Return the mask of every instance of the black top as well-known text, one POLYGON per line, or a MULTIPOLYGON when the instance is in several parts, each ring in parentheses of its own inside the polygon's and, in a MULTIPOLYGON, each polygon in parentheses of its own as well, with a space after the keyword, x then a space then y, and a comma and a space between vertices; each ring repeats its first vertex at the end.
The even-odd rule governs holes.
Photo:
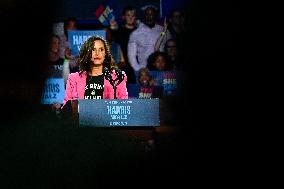
POLYGON ((85 89, 85 93, 84 98, 87 99, 102 99, 103 97, 104 79, 103 73, 102 75, 96 76, 90 76, 88 75, 87 77, 85 89))

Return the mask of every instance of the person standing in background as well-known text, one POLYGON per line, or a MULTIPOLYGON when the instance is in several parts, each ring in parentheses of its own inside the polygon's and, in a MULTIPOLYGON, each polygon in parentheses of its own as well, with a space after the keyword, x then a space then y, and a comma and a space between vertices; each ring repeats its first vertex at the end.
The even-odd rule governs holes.
POLYGON ((49 74, 48 77, 58 78, 62 78, 63 76, 63 66, 64 60, 61 56, 60 58, 60 37, 57 35, 52 35, 50 39, 49 47, 48 52, 48 62, 49 60, 48 70, 49 74))
POLYGON ((68 30, 78 30, 77 19, 74 17, 68 17, 64 22, 64 35, 62 41, 64 56, 66 67, 69 67, 70 73, 73 73, 78 71, 79 69, 79 67, 77 63, 77 57, 74 55, 72 53, 69 42, 68 41, 68 30))
POLYGON ((169 65, 172 66, 173 70, 179 70, 180 68, 180 64, 181 64, 180 62, 179 51, 178 49, 176 40, 172 38, 167 41, 166 41, 164 49, 164 51, 168 57, 169 61, 169 65))
POLYGON ((120 44, 125 61, 125 65, 121 68, 126 74, 128 78, 127 83, 127 84, 132 83, 136 83, 136 79, 135 75, 134 70, 130 64, 127 57, 128 57, 128 43, 130 35, 133 31, 137 29, 136 9, 135 7, 129 6, 125 6, 122 13, 122 18, 124 22, 122 26, 117 27, 113 27, 113 25, 117 25, 117 23, 115 22, 110 22, 110 27, 112 34, 116 40, 117 43, 120 44), (116 29, 111 29, 114 28, 116 29))
MULTIPOLYGON (((153 6, 147 6, 143 8, 144 12, 144 18, 143 23, 140 24, 137 29, 130 34, 130 38, 128 44, 128 59, 130 64, 135 71, 137 71, 142 68, 145 68, 147 65, 147 60, 150 54, 152 54, 155 50, 155 46, 156 42, 160 35, 165 35, 165 33, 163 33, 164 29, 164 28, 156 23, 157 15, 157 10, 158 9, 153 6)), ((164 44, 164 43, 162 43, 159 50, 163 52, 164 44)), ((166 36, 165 39, 171 38, 170 37, 170 36, 166 36)))
POLYGON ((181 10, 177 9, 173 9, 175 10, 170 11, 168 18, 168 29, 171 34, 173 38, 180 38, 183 33, 184 31, 185 33, 185 18, 184 14, 181 10))

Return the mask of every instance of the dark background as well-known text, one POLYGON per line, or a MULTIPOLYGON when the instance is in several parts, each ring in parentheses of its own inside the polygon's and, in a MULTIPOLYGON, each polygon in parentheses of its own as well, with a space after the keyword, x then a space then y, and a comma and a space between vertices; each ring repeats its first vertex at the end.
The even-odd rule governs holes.
POLYGON ((114 10, 114 13, 119 22, 120 21, 121 14, 124 6, 129 5, 136 7, 138 9, 137 16, 141 18, 142 12, 140 9, 142 7, 149 4, 156 6, 159 10, 159 14, 161 18, 165 17, 167 13, 171 10, 175 8, 185 8, 186 0, 178 0, 174 1, 166 0, 138 0, 134 1, 122 0, 98 0, 94 1, 90 0, 84 0, 80 1, 72 0, 66 1, 68 0, 58 0, 55 5, 56 9, 56 20, 61 21, 69 17, 75 17, 79 20, 94 20, 95 16, 94 12, 100 5, 104 5, 104 6, 108 5, 110 8, 114 10))
POLYGON ((3 188, 49 188, 59 186, 101 188, 119 185, 133 187, 133 184, 146 187, 150 185, 160 187, 166 186, 179 187, 183 185, 214 183, 223 183, 224 178, 231 179, 229 172, 231 167, 226 165, 233 162, 229 139, 233 133, 231 127, 235 128, 235 120, 232 115, 236 112, 232 109, 236 103, 235 74, 241 60, 240 20, 238 7, 230 1, 215 2, 202 0, 187 2, 187 28, 182 49, 184 70, 188 73, 181 83, 181 95, 176 100, 176 107, 178 131, 172 136, 168 147, 160 149, 155 153, 145 157, 135 150, 133 146, 119 137, 103 132, 96 135, 91 135, 89 130, 76 131, 58 127, 54 121, 46 116, 39 103, 41 89, 45 76, 46 58, 45 54, 53 21, 56 20, 55 1, 18 1, 1 1, 1 57, 1 100, 2 105, 0 139, 0 175, 3 188))

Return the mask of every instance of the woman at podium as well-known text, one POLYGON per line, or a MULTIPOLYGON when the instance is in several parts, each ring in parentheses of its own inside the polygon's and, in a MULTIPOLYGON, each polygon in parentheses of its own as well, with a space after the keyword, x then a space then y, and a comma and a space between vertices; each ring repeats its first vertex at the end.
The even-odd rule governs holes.
POLYGON ((126 85, 127 78, 126 74, 115 66, 115 63, 110 51, 108 42, 102 38, 98 36, 93 36, 86 40, 80 49, 78 61, 80 70, 81 71, 69 74, 66 85, 65 96, 62 108, 68 100, 83 99, 128 99, 128 93, 126 85))

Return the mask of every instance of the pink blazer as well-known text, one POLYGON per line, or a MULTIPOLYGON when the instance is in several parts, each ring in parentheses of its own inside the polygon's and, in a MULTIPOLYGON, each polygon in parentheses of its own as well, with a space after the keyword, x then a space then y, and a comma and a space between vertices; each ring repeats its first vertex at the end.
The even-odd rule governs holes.
MULTIPOLYGON (((69 74, 66 84, 65 96, 64 99, 62 108, 65 105, 68 100, 80 99, 84 99, 85 88, 87 76, 87 72, 83 72, 80 76, 78 71, 77 73, 73 73, 69 74)), ((127 77, 125 74, 124 80, 117 86, 116 93, 117 99, 126 99, 128 98, 128 94, 126 86, 127 77)), ((114 99, 114 91, 112 86, 109 81, 104 78, 104 85, 103 98, 106 99, 114 99)), ((117 78, 114 70, 112 74, 111 74, 113 79, 117 78)))

